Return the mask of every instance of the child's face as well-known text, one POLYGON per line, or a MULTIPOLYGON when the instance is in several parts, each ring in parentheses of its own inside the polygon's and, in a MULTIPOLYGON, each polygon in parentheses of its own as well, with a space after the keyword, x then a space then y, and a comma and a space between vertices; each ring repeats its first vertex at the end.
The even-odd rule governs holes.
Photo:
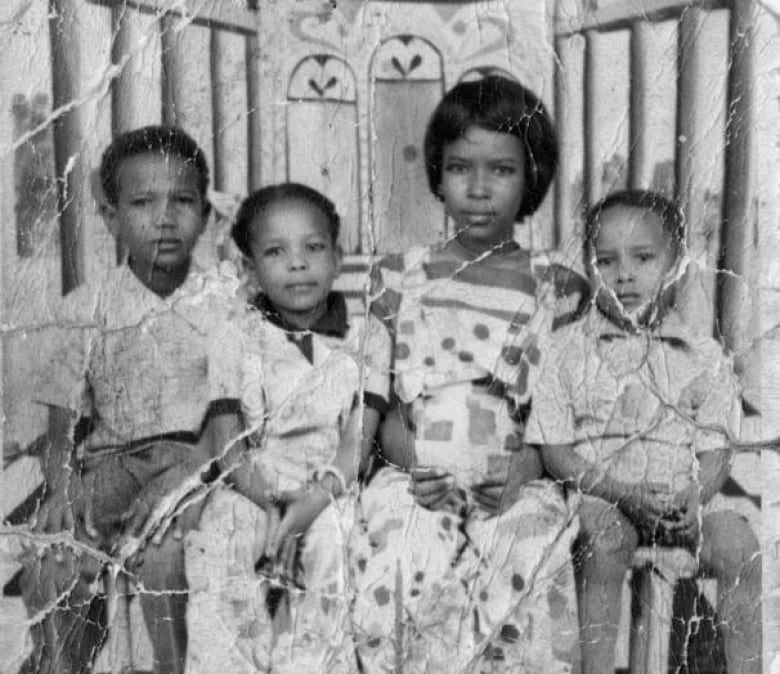
POLYGON ((439 190, 447 212, 454 220, 459 241, 473 250, 482 251, 513 239, 515 219, 524 196, 525 154, 520 140, 513 135, 488 130, 472 125, 461 139, 444 146, 442 178, 439 190))
POLYGON ((598 234, 594 242, 593 261, 590 266, 591 278, 600 308, 609 315, 624 320, 627 316, 640 323, 650 314, 663 284, 675 261, 670 234, 665 231, 660 217, 651 211, 629 206, 613 206, 600 214, 598 234))
POLYGON ((196 168, 179 157, 148 153, 123 159, 117 171, 118 193, 118 204, 106 208, 104 217, 111 232, 128 250, 132 262, 147 269, 157 268, 168 270, 178 269, 188 264, 191 252, 205 227, 207 219, 207 210, 199 188, 199 176, 196 168))
POLYGON ((309 328, 327 309, 327 298, 341 265, 341 251, 332 241, 328 220, 318 208, 302 200, 289 200, 271 204, 255 216, 251 224, 251 238, 252 262, 257 280, 273 305, 286 320, 301 328, 309 328))

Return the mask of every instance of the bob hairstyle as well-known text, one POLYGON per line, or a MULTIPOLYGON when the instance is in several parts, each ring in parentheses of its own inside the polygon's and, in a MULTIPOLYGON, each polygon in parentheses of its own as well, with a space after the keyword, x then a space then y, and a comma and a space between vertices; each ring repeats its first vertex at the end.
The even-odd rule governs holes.
POLYGON ((460 83, 446 93, 431 117, 425 135, 424 148, 429 186, 434 195, 440 199, 438 192, 442 179, 444 147, 463 137, 470 127, 476 126, 486 130, 513 135, 520 141, 525 153, 524 195, 515 219, 519 221, 536 211, 545 197, 558 165, 558 144, 552 121, 540 99, 532 92, 517 82, 501 76, 492 75, 480 80, 460 83))

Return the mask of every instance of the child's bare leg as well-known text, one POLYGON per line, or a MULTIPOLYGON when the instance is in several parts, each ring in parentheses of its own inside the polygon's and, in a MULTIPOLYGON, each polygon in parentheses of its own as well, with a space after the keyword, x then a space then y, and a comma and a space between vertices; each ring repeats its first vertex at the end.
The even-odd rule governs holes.
POLYGON ((141 598, 141 604, 154 653, 154 671, 176 674, 184 671, 187 643, 187 587, 184 565, 183 540, 177 540, 169 533, 160 545, 148 544, 143 553, 143 564, 139 572, 144 588, 141 598))
POLYGON ((101 563, 87 554, 76 554, 70 547, 60 549, 47 548, 39 558, 34 551, 26 561, 21 583, 24 601, 30 615, 41 616, 40 622, 32 625, 33 653, 28 663, 30 670, 40 674, 76 674, 90 669, 107 634, 105 621, 100 618, 100 607, 96 602, 95 582, 101 570, 101 563))
POLYGON ((762 647, 761 602, 761 561, 759 544, 747 521, 735 512, 725 511, 707 515, 702 522, 702 536, 701 563, 704 570, 711 572, 718 582, 718 611, 720 626, 724 637, 728 674, 757 674, 762 671, 761 652, 762 647))
POLYGON ((613 505, 592 497, 585 497, 579 512, 581 531, 576 545, 575 566, 577 588, 583 674, 604 674, 615 670, 615 649, 621 613, 623 583, 638 543, 638 535, 630 521, 613 505))

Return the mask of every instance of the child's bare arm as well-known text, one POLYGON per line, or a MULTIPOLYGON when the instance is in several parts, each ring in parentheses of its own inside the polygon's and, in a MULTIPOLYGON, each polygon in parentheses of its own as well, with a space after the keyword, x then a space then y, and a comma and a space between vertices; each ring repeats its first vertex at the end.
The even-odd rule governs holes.
POLYGON ((211 458, 216 462, 220 473, 224 473, 226 482, 232 485, 236 491, 262 508, 268 505, 270 486, 257 467, 253 465, 250 448, 244 436, 244 425, 240 414, 236 412, 213 415, 209 420, 205 430, 211 458))
POLYGON ((79 518, 84 517, 84 523, 87 533, 93 537, 97 536, 91 521, 91 517, 87 516, 88 505, 85 499, 89 498, 77 472, 74 460, 75 450, 72 439, 72 432, 76 416, 71 410, 50 405, 45 447, 41 457, 41 466, 45 479, 49 496, 38 513, 35 525, 37 531, 53 532, 67 530, 73 530, 79 518))
POLYGON ((517 502, 521 487, 529 482, 542 476, 543 468, 539 451, 534 447, 524 445, 520 450, 512 453, 505 475, 492 476, 480 483, 472 486, 471 490, 476 502, 489 512, 499 512, 517 502))
POLYGON ((701 453, 697 457, 699 465, 698 470, 698 482, 700 489, 699 499, 702 504, 708 503, 721 489, 729 478, 733 453, 731 449, 725 447, 701 453))
POLYGON ((392 406, 390 411, 382 421, 379 431, 380 446, 383 459, 400 470, 409 471, 416 465, 416 459, 414 445, 414 432, 409 427, 409 423, 406 418, 401 407, 402 403, 398 403, 392 406))

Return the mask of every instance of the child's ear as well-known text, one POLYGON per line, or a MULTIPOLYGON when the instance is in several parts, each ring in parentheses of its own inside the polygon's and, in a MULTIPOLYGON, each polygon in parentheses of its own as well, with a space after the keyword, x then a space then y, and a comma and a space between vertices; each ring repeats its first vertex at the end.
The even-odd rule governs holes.
POLYGON ((237 265, 239 268, 239 275, 252 296, 253 296, 262 291, 262 287, 252 260, 242 253, 237 260, 237 265))
POLYGON ((342 267, 343 263, 343 259, 344 255, 342 247, 338 243, 334 247, 334 254, 336 273, 337 277, 341 272, 342 267))
POLYGON ((109 231, 115 239, 118 235, 118 226, 116 220, 116 207, 110 204, 106 196, 102 187, 99 170, 95 169, 90 172, 90 187, 92 195, 97 205, 97 210, 109 231))
POLYGON ((212 204, 208 199, 204 199, 201 221, 200 234, 203 234, 207 226, 208 220, 212 212, 212 204))
POLYGON ((119 229, 117 219, 117 212, 116 207, 106 202, 98 205, 98 211, 111 235, 117 240, 119 236, 119 229))

